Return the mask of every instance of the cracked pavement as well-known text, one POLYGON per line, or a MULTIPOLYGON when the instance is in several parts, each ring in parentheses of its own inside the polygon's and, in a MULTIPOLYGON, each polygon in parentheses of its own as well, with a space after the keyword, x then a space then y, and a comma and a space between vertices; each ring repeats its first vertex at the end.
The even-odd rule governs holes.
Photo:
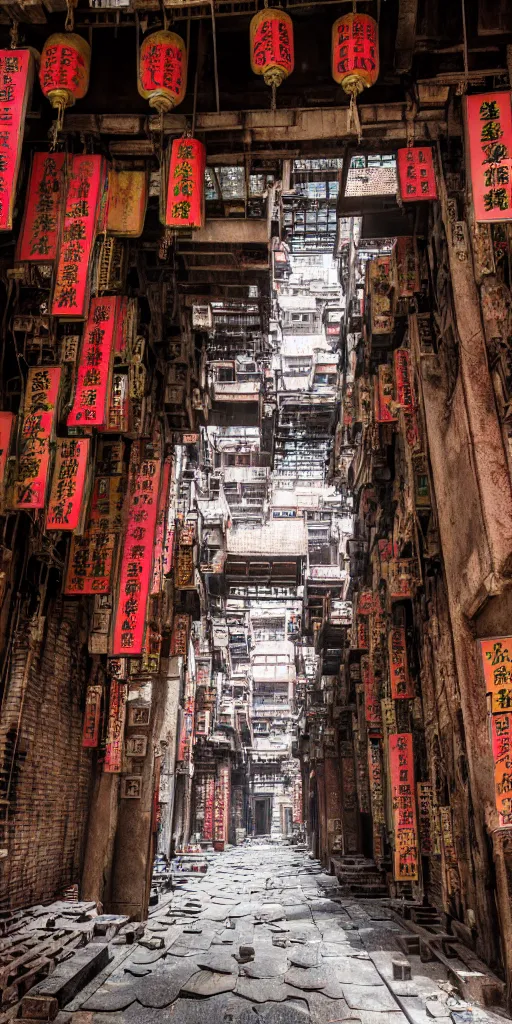
POLYGON ((213 856, 206 875, 191 876, 152 908, 143 939, 132 945, 112 945, 113 960, 59 1014, 59 1024, 64 1024, 145 1024, 327 1024, 350 1021, 366 1024, 461 1024, 499 1020, 493 1012, 462 1001, 454 991, 442 962, 422 963, 418 954, 405 957, 398 940, 409 933, 384 902, 344 897, 335 877, 325 874, 317 862, 287 846, 253 844, 213 856), (409 961, 411 979, 394 979, 393 960, 409 961))

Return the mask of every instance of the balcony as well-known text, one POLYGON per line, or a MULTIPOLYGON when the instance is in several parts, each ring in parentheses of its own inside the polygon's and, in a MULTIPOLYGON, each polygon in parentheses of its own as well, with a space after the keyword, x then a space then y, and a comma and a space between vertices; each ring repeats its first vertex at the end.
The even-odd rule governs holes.
POLYGON ((212 386, 212 397, 214 401, 237 402, 253 402, 258 401, 261 391, 261 379, 259 376, 257 380, 229 382, 215 382, 212 386))

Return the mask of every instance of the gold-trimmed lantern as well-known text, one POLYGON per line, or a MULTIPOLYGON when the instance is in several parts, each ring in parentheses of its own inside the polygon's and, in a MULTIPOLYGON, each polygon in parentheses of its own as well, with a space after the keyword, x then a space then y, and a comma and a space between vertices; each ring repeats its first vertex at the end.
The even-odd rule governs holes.
POLYGON ((351 98, 351 116, 354 121, 359 136, 361 132, 356 103, 356 98, 365 88, 369 88, 376 83, 379 73, 379 39, 377 22, 370 16, 364 13, 350 12, 337 19, 332 28, 332 75, 335 80, 351 98))
POLYGON ((172 31, 160 30, 145 38, 140 49, 138 73, 138 90, 140 95, 149 101, 149 105, 163 116, 183 101, 186 92, 187 76, 187 55, 185 43, 181 37, 172 31))
POLYGON ((82 99, 88 91, 89 81, 91 50, 87 41, 75 33, 55 33, 46 40, 42 50, 39 74, 39 79, 42 91, 51 104, 58 111, 57 128, 61 128, 65 109, 74 105, 75 101, 82 99))
POLYGON ((252 17, 250 28, 251 66, 253 73, 263 76, 266 85, 272 87, 272 105, 275 109, 275 91, 292 72, 294 68, 294 48, 293 25, 292 20, 286 12, 280 9, 270 8, 264 8, 252 17))

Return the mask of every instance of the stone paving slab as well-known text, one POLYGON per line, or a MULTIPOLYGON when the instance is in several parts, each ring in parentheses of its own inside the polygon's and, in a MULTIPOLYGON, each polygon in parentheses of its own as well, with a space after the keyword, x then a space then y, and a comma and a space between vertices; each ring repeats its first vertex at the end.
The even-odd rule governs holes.
MULTIPOLYGON (((452 1018, 447 1007, 446 972, 442 964, 422 964, 418 957, 411 956, 412 979, 405 981, 393 977, 393 958, 404 959, 398 943, 405 927, 392 918, 388 907, 377 900, 361 901, 344 896, 335 878, 328 875, 308 855, 283 846, 255 844, 211 856, 208 873, 188 880, 152 907, 143 945, 112 946, 113 961, 70 1003, 71 1013, 61 1012, 55 1024, 469 1024, 452 1018), (240 945, 251 948, 240 963, 240 945), (161 940, 162 948, 147 948, 161 940)), ((498 1019, 473 1006, 473 1024, 496 1024, 498 1019)))

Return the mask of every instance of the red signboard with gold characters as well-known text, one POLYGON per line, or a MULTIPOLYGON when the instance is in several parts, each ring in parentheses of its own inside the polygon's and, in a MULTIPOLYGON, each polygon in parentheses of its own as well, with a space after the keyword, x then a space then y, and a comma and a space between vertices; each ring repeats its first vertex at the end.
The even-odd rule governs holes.
POLYGON ((143 648, 146 609, 153 564, 153 549, 158 508, 161 468, 161 458, 151 443, 134 442, 132 446, 129 472, 128 519, 122 552, 119 591, 115 618, 112 655, 141 655, 143 648))
POLYGON ((30 49, 22 49, 0 50, 0 98, 1 148, 0 175, 0 231, 12 230, 13 214, 17 181, 22 149, 25 117, 33 80, 33 60, 30 49))
POLYGON ((397 153, 397 162, 400 192, 402 202, 409 202, 421 200, 435 200, 438 196, 432 148, 428 146, 424 147, 410 147, 399 149, 397 153))
POLYGON ((512 219, 512 115, 510 91, 472 95, 466 97, 466 113, 470 168, 475 218, 477 222, 493 222, 512 219))
POLYGON ((62 237, 58 259, 55 288, 51 312, 54 316, 83 318, 87 313, 89 292, 89 267, 97 229, 100 199, 104 185, 105 168, 103 158, 96 155, 76 155, 71 158, 62 237))
POLYGON ((41 264, 53 262, 56 258, 64 191, 66 157, 64 153, 34 153, 29 182, 22 227, 19 238, 16 254, 17 261, 36 261, 41 264))
POLYGON ((204 223, 204 180, 206 160, 206 151, 204 145, 196 139, 186 137, 173 140, 169 168, 165 222, 166 226, 176 228, 201 228, 204 223))
POLYGON ((396 881, 418 881, 418 838, 416 804, 416 793, 414 772, 413 742, 411 733, 396 733, 389 736, 389 753, 391 784, 391 791, 395 841, 394 864, 394 877, 396 881))
POLYGON ((106 425, 107 413, 107 400, 110 390, 116 315, 118 300, 116 296, 103 296, 92 299, 82 345, 73 405, 67 419, 68 426, 79 426, 86 429, 91 427, 102 428, 106 425))

